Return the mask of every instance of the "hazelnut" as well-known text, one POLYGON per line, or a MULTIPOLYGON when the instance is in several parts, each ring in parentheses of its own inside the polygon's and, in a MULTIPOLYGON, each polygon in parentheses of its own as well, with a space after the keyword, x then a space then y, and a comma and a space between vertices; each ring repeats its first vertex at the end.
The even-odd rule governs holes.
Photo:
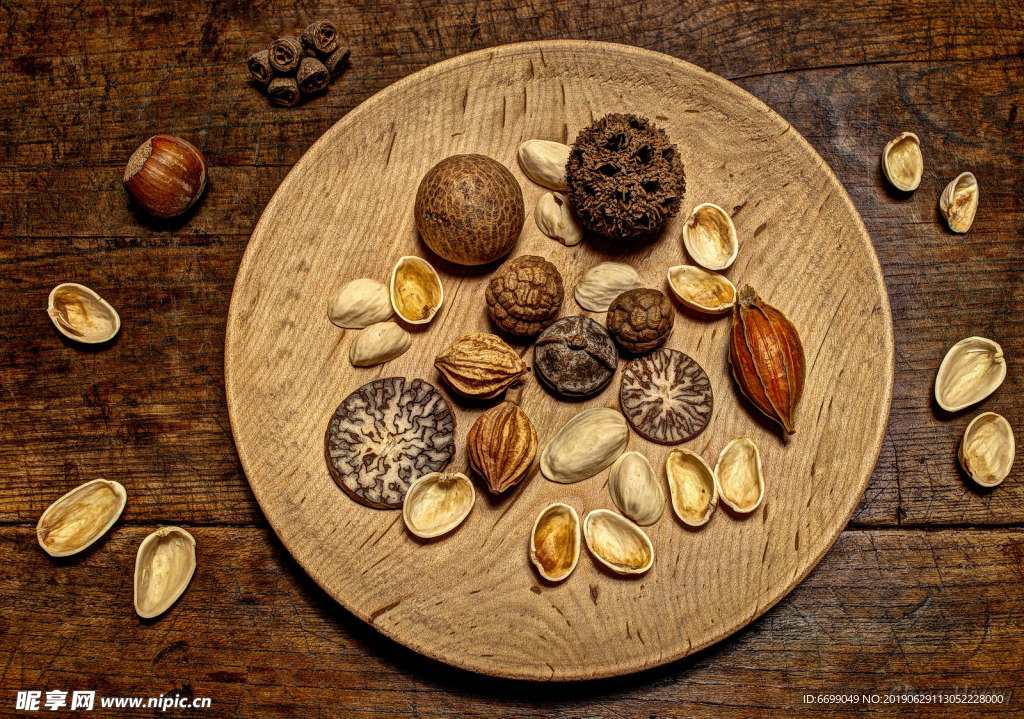
POLYGON ((490 316, 497 326, 509 334, 524 337, 535 335, 554 321, 560 311, 564 296, 562 277, 555 266, 540 256, 523 255, 504 264, 495 274, 488 285, 485 295, 490 316))
POLYGON ((190 143, 178 137, 162 134, 151 137, 134 152, 128 161, 123 180, 126 189, 138 205, 151 215, 161 218, 175 217, 187 211, 199 198, 205 189, 207 178, 207 165, 200 151, 190 143))
POLYGON ((667 296, 662 291, 646 288, 639 288, 623 292, 613 301, 609 308, 606 321, 608 330, 618 344, 624 351, 634 354, 646 353, 664 344, 670 334, 674 321, 674 310, 667 296))

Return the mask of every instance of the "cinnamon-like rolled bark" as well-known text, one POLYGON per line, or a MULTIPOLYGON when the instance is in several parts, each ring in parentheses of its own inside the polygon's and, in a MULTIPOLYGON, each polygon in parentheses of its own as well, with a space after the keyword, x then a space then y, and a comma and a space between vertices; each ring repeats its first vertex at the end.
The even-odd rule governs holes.
POLYGON ((301 38, 306 47, 312 50, 320 57, 326 57, 335 51, 338 47, 339 39, 335 25, 327 20, 317 20, 307 26, 303 32, 301 38))
POLYGON ((315 93, 324 89, 330 83, 330 75, 327 69, 321 61, 315 58, 306 56, 302 59, 297 74, 297 80, 300 92, 306 95, 315 93))
POLYGON ((300 98, 300 94, 298 84, 295 77, 287 76, 279 76, 272 79, 268 86, 267 93, 273 103, 282 106, 288 107, 296 105, 300 98))
POLYGON ((338 47, 335 51, 325 58, 323 62, 330 74, 332 78, 337 77, 349 64, 350 51, 348 48, 338 47))
POLYGON ((282 37, 272 43, 269 50, 269 61, 274 70, 282 74, 287 74, 295 71, 298 67, 304 52, 302 44, 299 40, 293 37, 282 37))
POLYGON ((262 84, 269 83, 273 75, 273 70, 270 64, 270 51, 265 49, 254 54, 247 59, 247 67, 253 79, 262 84))

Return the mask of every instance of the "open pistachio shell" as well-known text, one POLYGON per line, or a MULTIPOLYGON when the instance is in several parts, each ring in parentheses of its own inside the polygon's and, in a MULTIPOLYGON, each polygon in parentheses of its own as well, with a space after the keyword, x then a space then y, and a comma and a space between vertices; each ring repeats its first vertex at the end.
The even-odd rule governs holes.
POLYGON ((683 226, 683 239, 686 250, 697 264, 709 270, 724 270, 733 264, 738 252, 738 239, 735 227, 729 215, 719 206, 709 203, 704 203, 695 208, 683 226))
POLYGON ((972 224, 975 217, 979 201, 979 188, 975 175, 966 171, 949 183, 941 195, 939 202, 940 210, 945 218, 951 230, 958 233, 966 233, 972 224))
POLYGON ((430 538, 439 536, 452 530, 464 521, 475 503, 475 489, 469 478, 465 474, 454 472, 431 472, 417 479, 409 487, 403 505, 403 518, 408 529, 413 534, 422 538, 430 538))
POLYGON ((608 489, 613 502, 618 510, 641 526, 655 524, 663 514, 666 503, 664 492, 647 458, 639 452, 631 451, 624 453, 613 463, 609 474, 608 489))
POLYGON ((139 617, 152 618, 164 613, 184 592, 191 580, 196 568, 195 538, 182 528, 169 526, 160 528, 146 537, 140 545, 137 553, 134 580, 134 604, 139 617))
POLYGON ((711 314, 721 314, 731 309, 736 303, 737 291, 733 283, 723 276, 692 265, 680 265, 669 268, 667 275, 668 284, 674 296, 684 305, 700 312, 711 314))
POLYGON ((393 268, 390 283, 390 298, 393 309, 402 319, 411 324, 425 324, 431 321, 443 303, 443 286, 437 273, 430 263, 422 258, 414 256, 402 256, 393 268))
POLYGON ((695 527, 702 526, 708 522, 718 504, 719 492, 714 472, 701 456, 687 449, 675 448, 669 454, 666 460, 666 471, 674 513, 683 523, 695 527))
POLYGON ((973 335, 957 342, 947 353, 941 363, 936 377, 934 394, 936 401, 943 410, 958 411, 983 400, 995 391, 1004 381, 1006 374, 1006 364, 1001 346, 992 340, 973 335))
POLYGON ((758 508, 763 500, 765 490, 760 453, 756 444, 750 438, 742 437, 729 442, 721 452, 715 468, 715 475, 722 501, 733 510, 740 513, 749 513, 758 508))
POLYGON ((597 407, 585 410, 571 418, 545 446, 541 455, 540 466, 543 476, 552 481, 565 484, 574 483, 593 476, 613 463, 624 450, 629 438, 629 431, 624 417, 621 413, 607 407, 597 407))
POLYGON ((641 574, 650 569, 654 560, 654 549, 649 537, 635 524, 621 515, 606 509, 598 509, 590 512, 583 521, 583 533, 589 550, 596 560, 616 573, 627 575, 641 574))
POLYGON ((959 450, 959 460, 965 472, 979 485, 988 488, 997 486, 1009 475, 1015 456, 1015 439, 1011 426, 1005 418, 993 412, 986 412, 975 417, 966 428, 959 450))
POLYGON ((574 508, 564 503, 553 503, 542 510, 535 521, 530 538, 530 560, 543 578, 553 582, 561 581, 568 577, 576 567, 580 555, 581 539, 580 519, 574 508))
POLYGON ((81 343, 94 344, 105 342, 113 338, 119 331, 121 324, 120 317, 114 308, 94 291, 86 286, 75 283, 64 283, 54 287, 49 295, 47 312, 53 323, 60 332, 68 338, 81 343))
POLYGON ((919 187, 923 173, 923 159, 918 136, 910 132, 904 132, 885 145, 882 155, 882 167, 885 177, 896 189, 906 192, 911 192, 919 187))
POLYGON ((50 555, 56 557, 69 556, 80 552, 90 546, 106 533, 120 516, 126 504, 126 490, 119 482, 102 479, 97 479, 76 487, 53 502, 43 513, 37 523, 37 539, 41 547, 50 555))

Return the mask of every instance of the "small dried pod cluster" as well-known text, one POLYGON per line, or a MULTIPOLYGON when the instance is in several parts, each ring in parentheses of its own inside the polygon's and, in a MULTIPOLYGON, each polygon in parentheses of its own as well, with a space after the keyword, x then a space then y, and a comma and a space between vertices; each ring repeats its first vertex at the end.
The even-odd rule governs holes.
POLYGON ((673 509, 677 517, 688 526, 697 527, 704 525, 709 521, 718 503, 719 497, 719 489, 714 472, 701 456, 690 450, 683 448, 675 448, 669 454, 666 460, 666 472, 673 509))
POLYGON ((407 323, 416 325, 429 323, 434 317, 443 303, 444 298, 443 287, 438 274, 431 264, 424 259, 416 256, 402 256, 393 268, 390 281, 390 299, 392 307, 397 315, 407 323))
POLYGON ((940 210, 945 218, 950 229, 957 233, 966 233, 970 228, 973 222, 977 211, 979 200, 979 188, 975 176, 969 172, 964 172, 949 183, 941 195, 939 202, 940 210))
POLYGON ((973 336, 962 339, 950 348, 941 363, 936 377, 934 394, 937 404, 946 411, 955 412, 977 403, 989 396, 1001 385, 1006 376, 1006 364, 1002 348, 998 343, 983 337, 973 336))
POLYGON ((612 302, 624 292, 642 287, 643 282, 637 270, 630 265, 617 262, 604 262, 587 270, 576 286, 574 292, 577 303, 585 310, 596 312, 607 312, 612 302))
POLYGON ((520 166, 526 176, 533 182, 551 190, 563 192, 567 189, 566 168, 571 150, 570 146, 557 142, 544 140, 532 139, 521 144, 518 149, 517 155, 520 166))
POLYGON ((547 192, 538 200, 534 213, 535 221, 539 230, 548 237, 556 240, 567 246, 574 246, 583 241, 583 229, 571 208, 567 199, 563 194, 554 192, 547 192))
POLYGON ((999 485, 1009 474, 1015 458, 1015 438, 1009 422, 1001 415, 991 412, 986 412, 975 417, 966 428, 958 453, 960 463, 967 475, 980 486, 990 488, 999 485))
POLYGON ((739 513, 750 513, 761 505, 765 491, 760 451, 755 442, 747 437, 731 440, 723 449, 719 456, 714 472, 718 485, 721 500, 729 507, 739 513))
POLYGON ((542 510, 538 515, 533 526, 530 537, 529 555, 532 563, 543 578, 552 582, 558 582, 567 578, 575 568, 578 562, 582 542, 579 516, 574 508, 564 503, 553 503, 542 510))
POLYGON ((468 432, 467 447, 471 469, 484 479, 491 493, 499 494, 516 485, 526 477, 532 467, 538 447, 538 439, 536 429, 527 414, 514 402, 505 402, 481 414, 468 432))
POLYGON ((97 344, 111 340, 119 331, 121 324, 120 316, 113 307, 92 289, 76 283, 62 283, 54 288, 49 295, 47 312, 54 325, 60 333, 72 340, 85 344, 97 344))
POLYGON ((719 206, 709 203, 696 206, 683 226, 683 239, 684 245, 691 258, 699 265, 709 270, 719 271, 730 267, 735 260, 738 252, 738 238, 734 224, 730 216, 719 206))
POLYGON ((489 399, 497 396, 528 371, 526 364, 513 348, 496 335, 481 333, 471 333, 458 338, 435 359, 435 367, 453 390, 462 396, 480 399, 489 399))
POLYGON ((200 198, 207 184, 207 164, 201 152, 194 145, 183 139, 169 134, 158 134, 148 139, 134 151, 127 163, 123 178, 123 185, 138 206, 154 217, 165 219, 179 216, 191 208, 200 198))
POLYGON ((97 479, 76 487, 53 502, 43 513, 38 521, 36 531, 38 543, 51 557, 62 557, 77 554, 92 545, 110 529, 120 516, 126 504, 127 494, 124 486, 117 482, 104 479, 97 479))
POLYGON ((361 278, 350 281, 343 286, 330 298, 327 309, 330 320, 339 327, 360 329, 389 319, 393 313, 388 287, 380 281, 367 278, 361 278))
POLYGON ((730 338, 730 363, 733 376, 740 391, 757 409, 782 426, 787 433, 793 434, 796 410, 803 393, 806 369, 802 345, 796 328, 782 312, 762 300, 749 286, 745 286, 740 292, 734 309, 730 338))
POLYGON ((152 618, 165 612, 184 592, 193 577, 196 567, 195 538, 189 533, 180 527, 162 527, 145 538, 138 549, 135 566, 134 585, 134 605, 139 617, 152 618))
POLYGON ((325 89, 348 65, 350 50, 340 46, 337 28, 331 21, 321 19, 310 23, 303 31, 300 38, 289 36, 278 38, 267 49, 256 52, 247 59, 246 66, 253 80, 261 86, 274 104, 289 107, 298 104, 301 98, 314 95, 325 89))
POLYGON ((409 487, 402 507, 403 519, 408 530, 413 534, 421 538, 432 538, 448 533, 463 522, 475 504, 475 489, 470 479, 462 473, 437 471, 426 474, 413 481, 409 487))
POLYGON ((565 484, 578 482, 596 474, 613 463, 624 450, 628 440, 628 427, 622 414, 612 409, 599 407, 584 410, 569 420, 547 444, 542 452, 540 465, 542 474, 551 481, 565 484))
POLYGON ((388 321, 369 325, 358 333, 350 346, 349 360, 353 366, 363 367, 376 365, 398 357, 410 348, 412 340, 411 334, 394 322, 388 321))
POLYGON ((887 143, 883 151, 881 160, 883 173, 890 184, 898 190, 905 192, 912 192, 919 187, 923 174, 924 165, 918 136, 910 132, 903 132, 894 139, 887 143))
POLYGON ((624 452, 613 464, 609 474, 608 487, 611 498, 615 506, 621 513, 642 527, 656 523, 663 514, 666 503, 664 492, 647 458, 638 451, 624 452))
POLYGON ((691 265, 679 265, 669 268, 667 275, 668 285, 674 296, 684 305, 694 310, 707 314, 721 314, 727 312, 736 305, 737 289, 730 280, 722 275, 691 265))
POLYGON ((583 533, 588 549, 598 562, 614 572, 625 575, 633 575, 642 574, 649 570, 654 560, 654 548, 648 536, 635 524, 621 515, 606 509, 598 509, 590 512, 585 518, 583 524, 583 533))

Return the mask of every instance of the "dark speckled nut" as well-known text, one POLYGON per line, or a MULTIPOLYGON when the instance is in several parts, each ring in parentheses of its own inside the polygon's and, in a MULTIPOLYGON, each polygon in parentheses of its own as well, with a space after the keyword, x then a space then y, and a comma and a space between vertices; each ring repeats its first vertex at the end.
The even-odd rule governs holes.
POLYGON ((670 334, 674 323, 675 311, 667 296, 662 291, 646 288, 638 288, 621 293, 610 305, 606 318, 607 328, 617 343, 624 351, 633 354, 643 354, 663 345, 670 334))
POLYGON ((616 370, 618 355, 614 343, 605 328, 590 318, 582 316, 560 318, 541 334, 534 345, 534 364, 536 372, 544 385, 562 397, 570 399, 582 399, 598 393, 609 383, 616 370))

